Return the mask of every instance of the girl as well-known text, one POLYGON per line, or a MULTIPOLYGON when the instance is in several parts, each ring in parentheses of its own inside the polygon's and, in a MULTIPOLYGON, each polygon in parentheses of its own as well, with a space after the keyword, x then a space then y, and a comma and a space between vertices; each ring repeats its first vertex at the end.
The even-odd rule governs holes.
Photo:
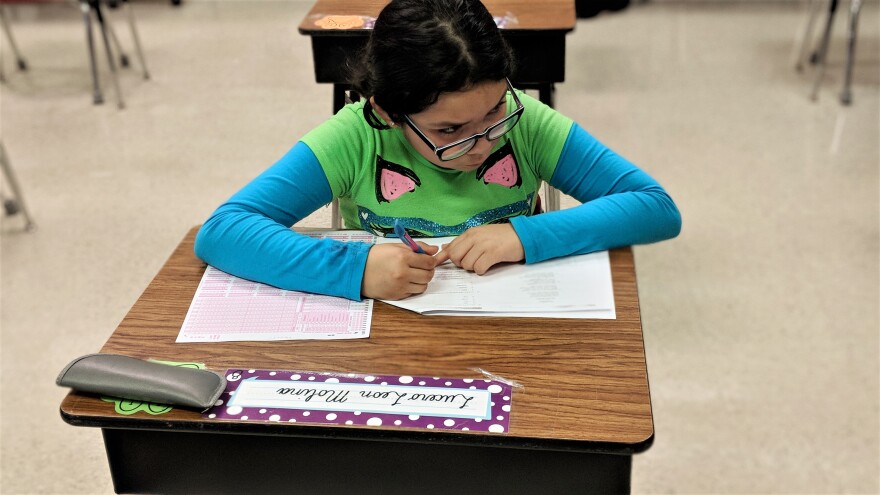
POLYGON ((680 231, 680 214, 670 197, 651 177, 603 145, 569 119, 511 86, 514 59, 488 10, 477 0, 393 0, 378 16, 360 66, 354 70, 352 87, 367 99, 347 105, 338 114, 302 138, 284 157, 218 208, 204 224, 197 237, 195 251, 205 262, 232 274, 282 288, 351 298, 401 299, 425 291, 438 264, 448 261, 481 275, 500 262, 536 263, 547 259, 672 238, 680 231), (288 228, 337 197, 346 226, 385 236, 398 221, 413 235, 432 237, 459 235, 442 249, 420 243, 426 254, 416 253, 403 244, 370 245, 308 238, 288 228), (539 214, 537 192, 543 180, 583 203, 575 208, 539 214))

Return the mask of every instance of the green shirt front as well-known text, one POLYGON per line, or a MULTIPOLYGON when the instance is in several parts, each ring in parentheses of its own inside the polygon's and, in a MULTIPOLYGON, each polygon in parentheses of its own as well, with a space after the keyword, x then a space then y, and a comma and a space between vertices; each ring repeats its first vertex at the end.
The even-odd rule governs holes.
MULTIPOLYGON (((517 126, 494 144, 492 155, 475 171, 457 171, 436 166, 424 158, 410 145, 401 129, 378 130, 370 126, 363 116, 363 101, 347 105, 332 118, 302 138, 314 153, 327 177, 334 198, 338 198, 345 226, 383 235, 393 232, 394 222, 398 221, 414 235, 433 237, 457 235, 474 226, 508 221, 512 217, 534 214, 538 189, 543 181, 550 181, 572 124, 571 120, 526 94, 517 92, 525 110, 517 126)), ((516 106, 508 92, 507 107, 509 113, 516 106)))

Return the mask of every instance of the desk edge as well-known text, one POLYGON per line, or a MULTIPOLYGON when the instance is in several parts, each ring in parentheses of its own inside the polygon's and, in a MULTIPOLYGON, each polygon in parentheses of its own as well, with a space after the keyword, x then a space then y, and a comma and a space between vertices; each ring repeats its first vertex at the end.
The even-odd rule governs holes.
POLYGON ((281 425, 261 422, 195 421, 168 421, 157 418, 138 418, 104 416, 99 418, 74 416, 59 408, 60 415, 63 421, 73 426, 118 429, 176 432, 286 436, 294 437, 413 443, 437 443, 464 446, 507 448, 622 455, 631 455, 641 453, 649 449, 653 443, 654 437, 653 428, 650 437, 635 443, 621 443, 594 441, 556 440, 477 433, 434 432, 427 430, 403 429, 388 429, 319 425, 281 425), (278 428, 288 430, 279 434, 278 428))

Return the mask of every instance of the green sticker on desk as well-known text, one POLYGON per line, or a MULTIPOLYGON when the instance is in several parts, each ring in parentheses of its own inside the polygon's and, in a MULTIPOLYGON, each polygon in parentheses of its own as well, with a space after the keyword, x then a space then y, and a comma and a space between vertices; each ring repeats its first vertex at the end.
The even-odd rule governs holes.
MULTIPOLYGON (((142 411, 151 415, 157 415, 167 413, 173 409, 171 405, 160 404, 114 397, 100 397, 104 401, 114 403, 115 413, 123 415, 131 415, 136 413, 142 411)), ((173 366, 201 369, 205 369, 204 363, 194 363, 178 362, 155 360, 150 361, 173 366)))

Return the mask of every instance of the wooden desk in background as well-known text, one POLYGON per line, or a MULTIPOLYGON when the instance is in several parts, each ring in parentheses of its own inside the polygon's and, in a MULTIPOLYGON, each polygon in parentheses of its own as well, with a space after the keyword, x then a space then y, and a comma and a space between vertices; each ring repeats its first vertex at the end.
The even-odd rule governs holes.
POLYGON ((62 418, 71 425, 101 428, 116 492, 131 493, 369 493, 386 494, 531 493, 628 493, 633 454, 646 450, 653 442, 653 423, 632 251, 628 248, 610 251, 617 320, 451 317, 423 316, 376 301, 370 338, 357 340, 246 342, 180 344, 174 343, 206 265, 192 254, 196 228, 190 231, 100 351, 169 361, 205 363, 209 369, 247 368, 477 378, 476 367, 521 384, 514 392, 508 434, 500 434, 347 426, 207 420, 197 412, 177 408, 156 417, 141 412, 127 417, 114 413, 114 405, 91 395, 71 391, 60 406, 62 418))
MULTIPOLYGON (((505 39, 511 47, 516 57, 517 69, 511 80, 517 89, 538 89, 541 102, 553 106, 555 83, 565 81, 565 35, 575 29, 576 18, 573 0, 482 0, 492 15, 506 20, 501 30, 505 39)), ((333 114, 345 104, 345 91, 349 89, 346 67, 367 42, 371 30, 362 28, 346 29, 326 29, 315 23, 329 16, 359 16, 376 18, 388 0, 318 0, 299 26, 299 32, 311 38, 316 81, 320 83, 333 83, 333 114)))

